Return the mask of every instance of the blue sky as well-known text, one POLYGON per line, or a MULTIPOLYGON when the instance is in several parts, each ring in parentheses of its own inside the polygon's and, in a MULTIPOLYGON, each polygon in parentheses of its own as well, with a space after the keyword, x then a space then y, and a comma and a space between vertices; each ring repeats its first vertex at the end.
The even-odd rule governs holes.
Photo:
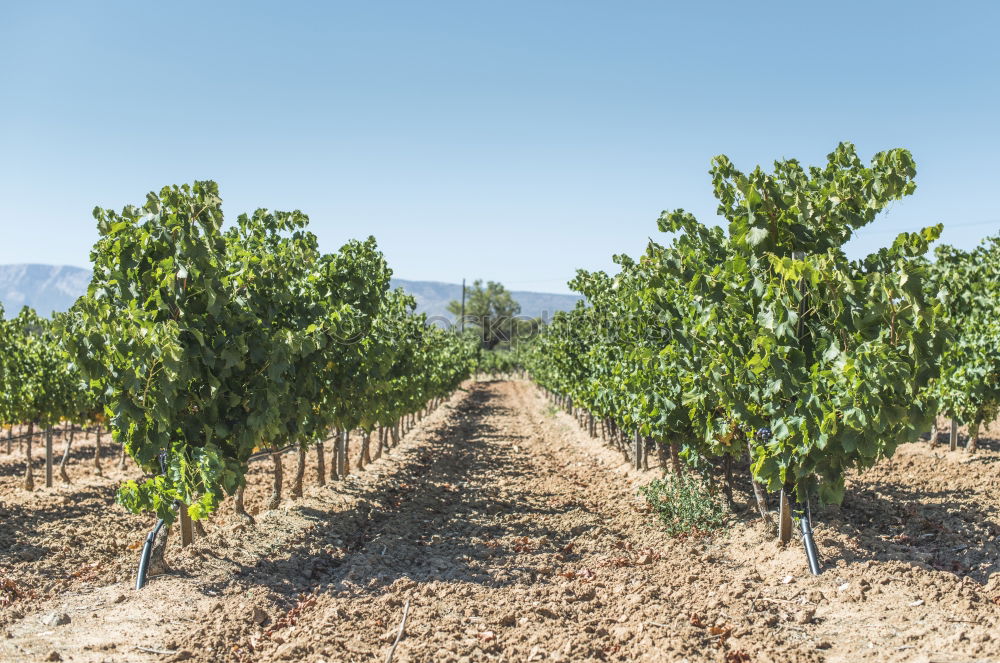
POLYGON ((90 212, 95 205, 119 208, 166 184, 215 178, 229 216, 258 207, 304 210, 326 251, 353 237, 376 235, 398 277, 455 282, 480 277, 502 281, 513 289, 564 292, 576 268, 612 269, 612 253, 641 253, 661 209, 685 207, 707 222, 716 217, 708 171, 710 157, 725 152, 744 170, 786 156, 817 164, 841 139, 854 141, 865 159, 878 150, 899 146, 911 149, 918 163, 918 191, 856 237, 850 249, 857 256, 890 242, 895 233, 943 221, 943 241, 967 248, 1000 229, 1000 48, 996 40, 1000 2, 683 3, 651 2, 387 2, 365 2, 201 2, 1 3, 0 13, 0 263, 35 262, 86 266, 96 231, 90 212))

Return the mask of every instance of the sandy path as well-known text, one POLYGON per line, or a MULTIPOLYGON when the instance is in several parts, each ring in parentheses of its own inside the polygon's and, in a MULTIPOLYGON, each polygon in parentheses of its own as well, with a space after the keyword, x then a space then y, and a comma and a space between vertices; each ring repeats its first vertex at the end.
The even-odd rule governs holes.
POLYGON ((0 645, 0 660, 41 661, 51 652, 72 661, 384 661, 408 601, 407 633, 395 652, 394 661, 785 661, 1000 661, 1000 578, 991 539, 1000 496, 968 488, 951 496, 940 540, 922 537, 935 503, 922 503, 916 486, 933 474, 993 477, 999 452, 986 450, 975 463, 937 456, 924 445, 905 445, 896 459, 853 481, 852 496, 842 509, 826 510, 816 532, 827 569, 819 578, 809 576, 798 544, 782 550, 753 520, 735 520, 727 530, 710 537, 672 539, 663 535, 635 495, 635 486, 653 475, 626 472, 619 456, 586 437, 566 414, 554 411, 528 382, 474 383, 426 419, 391 456, 343 483, 309 490, 305 499, 260 516, 257 528, 226 525, 172 560, 178 571, 136 594, 120 582, 55 597, 12 625, 0 645), (970 539, 960 557, 966 572, 944 568, 956 540, 970 539), (55 609, 73 616, 70 625, 42 626, 37 618, 55 609), (137 650, 136 646, 178 653, 158 654, 137 650), (902 495, 891 503, 880 498, 885 493, 902 495))

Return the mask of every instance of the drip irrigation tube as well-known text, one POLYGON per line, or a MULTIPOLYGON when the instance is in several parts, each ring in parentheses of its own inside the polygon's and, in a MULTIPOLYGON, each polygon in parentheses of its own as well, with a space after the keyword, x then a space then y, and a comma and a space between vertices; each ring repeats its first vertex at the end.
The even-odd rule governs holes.
MULTIPOLYGON (((152 530, 148 533, 143 546, 138 567, 135 588, 136 590, 140 590, 146 584, 149 560, 151 555, 153 545, 157 536, 165 523, 164 519, 160 518, 157 522, 152 530)), ((249 457, 247 462, 249 462, 270 456, 276 452, 269 450, 253 454, 249 457)), ((294 444, 285 447, 277 451, 277 453, 282 453, 298 448, 299 444, 294 444)), ((166 470, 166 461, 165 454, 160 454, 161 468, 164 474, 166 470)), ((178 506, 178 502, 174 504, 175 508, 178 506)))
POLYGON ((800 526, 803 542, 810 570, 813 575, 820 575, 821 569, 818 552, 813 535, 811 520, 811 510, 808 498, 805 504, 805 510, 800 519, 800 526))
MULTIPOLYGON (((137 573, 135 589, 138 590, 142 589, 146 582, 148 569, 148 565, 152 550, 153 545, 157 536, 165 523, 164 519, 160 518, 152 530, 147 536, 141 554, 137 573)), ((161 470, 161 474, 166 474, 166 451, 158 453, 158 459, 161 470)), ((176 508, 180 502, 175 501, 173 507, 176 508)))
MULTIPOLYGON (((140 556, 135 585, 135 590, 141 590, 147 582, 148 567, 154 543, 157 536, 165 524, 165 519, 158 519, 154 527, 147 535, 140 556)), ((266 451, 255 454, 248 458, 248 462, 269 456, 274 452, 266 451)), ((161 466, 162 473, 166 473, 166 460, 165 453, 161 453, 159 458, 161 466)), ((291 445, 279 451, 278 453, 283 453, 297 447, 299 445, 291 445)), ((179 503, 175 502, 174 507, 178 507, 179 503)))
POLYGON ((142 589, 146 582, 149 560, 151 553, 153 544, 157 535, 166 522, 161 518, 157 522, 152 531, 147 536, 141 554, 137 574, 135 589, 138 590, 142 589))

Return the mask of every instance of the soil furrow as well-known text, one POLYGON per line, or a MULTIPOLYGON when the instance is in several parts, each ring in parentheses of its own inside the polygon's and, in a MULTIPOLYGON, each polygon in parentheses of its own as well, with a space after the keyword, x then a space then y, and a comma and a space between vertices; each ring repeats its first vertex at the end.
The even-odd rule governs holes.
MULTIPOLYGON (((973 460, 917 444, 903 445, 895 458, 852 480, 846 505, 819 510, 815 529, 826 569, 820 577, 809 576, 799 543, 782 548, 748 510, 732 517, 726 529, 702 536, 667 537, 637 495, 637 486, 658 474, 628 469, 620 455, 587 436, 569 415, 552 408, 529 382, 474 382, 426 419, 385 458, 340 482, 308 488, 303 499, 260 514, 252 528, 223 513, 192 548, 170 552, 174 571, 138 593, 119 580, 80 582, 34 605, 34 612, 13 621, 0 645, 0 660, 40 661, 51 652, 73 661, 383 661, 397 635, 404 605, 410 604, 405 633, 393 661, 765 661, 816 662, 993 659, 1000 653, 994 634, 1000 622, 1000 578, 996 564, 999 501, 993 469, 1000 453, 988 448, 973 460), (41 625, 37 618, 55 611, 71 615, 70 625, 41 625), (158 655, 135 647, 176 652, 158 655)), ((135 562, 133 550, 107 556, 122 569, 135 562)), ((256 505, 266 498, 265 468, 249 502, 256 505)), ((81 507, 80 527, 95 528, 88 516, 101 496, 81 507)), ((17 505, 27 520, 31 506, 22 499, 17 505)), ((92 545, 90 530, 79 535, 82 546, 92 545)))

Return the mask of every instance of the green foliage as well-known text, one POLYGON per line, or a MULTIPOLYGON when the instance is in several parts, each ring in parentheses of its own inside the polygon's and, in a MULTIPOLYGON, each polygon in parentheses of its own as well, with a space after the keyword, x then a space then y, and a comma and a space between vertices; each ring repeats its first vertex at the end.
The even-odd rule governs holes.
POLYGON ((719 498, 713 494, 707 482, 699 474, 692 472, 668 475, 661 479, 656 479, 639 489, 664 525, 668 534, 672 536, 687 533, 705 532, 721 528, 725 525, 727 518, 725 506, 719 498))
POLYGON ((413 300, 388 290, 390 272, 373 239, 350 242, 335 254, 321 255, 304 213, 261 210, 243 216, 226 232, 217 184, 211 181, 163 188, 159 194, 149 194, 142 207, 128 206, 119 212, 95 209, 100 237, 92 252, 94 275, 86 296, 75 305, 66 326, 73 355, 110 414, 113 434, 148 473, 159 474, 161 457, 167 472, 141 482, 126 482, 117 501, 133 511, 151 510, 170 521, 175 500, 187 504, 191 517, 202 518, 245 483, 246 461, 255 450, 296 442, 304 448, 328 436, 331 427, 349 428, 381 424, 422 407, 430 398, 452 391, 471 369, 471 356, 455 349, 454 339, 426 326, 422 316, 412 316, 413 300))
POLYGON ((61 317, 51 320, 39 317, 32 309, 26 307, 14 318, 0 321, 0 424, 14 424, 33 423, 41 427, 50 427, 63 420, 82 421, 85 413, 94 410, 95 395, 86 388, 65 350, 61 317))
POLYGON ((1000 316, 997 311, 1000 300, 1000 237, 987 238, 978 248, 968 252, 944 245, 936 249, 936 260, 929 265, 933 288, 941 290, 941 299, 945 302, 944 317, 955 332, 945 347, 941 360, 941 376, 929 386, 928 397, 938 401, 942 413, 972 425, 976 430, 981 422, 994 420, 1000 408, 1000 316))
MULTIPOLYGON (((484 288, 482 280, 477 279, 472 286, 465 288, 466 298, 464 311, 466 324, 478 329, 483 347, 490 351, 502 343, 510 343, 520 333, 527 333, 531 328, 530 321, 516 318, 522 309, 502 284, 490 280, 484 288)), ((463 313, 461 301, 451 301, 447 307, 449 312, 458 317, 463 313)))
POLYGON ((87 295, 74 305, 72 326, 79 333, 70 340, 77 360, 93 385, 104 385, 113 433, 139 465, 152 474, 159 471, 159 455, 164 453, 168 468, 165 477, 125 485, 118 500, 133 510, 149 509, 168 519, 174 499, 210 509, 242 482, 240 463, 275 425, 270 381, 278 382, 288 355, 271 330, 252 315, 242 294, 257 275, 228 269, 221 203, 215 183, 205 182, 190 186, 164 188, 159 195, 150 194, 142 207, 128 206, 120 212, 95 209, 100 237, 91 254, 95 270, 87 295))
POLYGON ((827 502, 841 500, 846 469, 869 466, 928 425, 935 409, 923 390, 938 371, 937 359, 949 332, 941 317, 941 303, 927 292, 925 252, 942 227, 900 235, 893 244, 859 261, 848 260, 841 248, 856 230, 871 222, 888 203, 913 192, 914 163, 905 149, 877 154, 865 167, 849 143, 831 153, 825 166, 805 169, 793 160, 776 162, 772 174, 758 168, 745 176, 725 157, 716 157, 711 172, 721 214, 729 221, 728 231, 705 226, 683 210, 662 213, 658 226, 673 236, 668 246, 651 242, 640 260, 618 255, 619 275, 581 272, 570 285, 585 295, 587 303, 555 318, 528 353, 528 367, 539 384, 563 394, 591 412, 665 444, 678 444, 688 462, 697 465, 723 455, 739 455, 750 449, 753 475, 771 491, 795 485, 801 497, 816 493, 827 502), (764 428, 774 432, 770 438, 756 434, 764 428))
POLYGON ((480 350, 477 354, 477 362, 476 369, 478 373, 489 375, 507 375, 522 368, 522 353, 520 345, 516 344, 510 349, 480 350))

